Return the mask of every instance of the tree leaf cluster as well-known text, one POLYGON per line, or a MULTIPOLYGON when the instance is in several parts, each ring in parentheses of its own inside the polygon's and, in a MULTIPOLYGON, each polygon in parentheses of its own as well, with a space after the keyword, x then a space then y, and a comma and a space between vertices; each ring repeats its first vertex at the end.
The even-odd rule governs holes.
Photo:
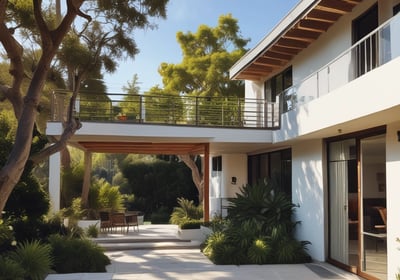
POLYGON ((240 34, 240 30, 236 19, 233 18, 231 14, 220 16, 217 27, 210 27, 202 24, 198 29, 196 33, 189 32, 185 33, 181 31, 177 33, 177 40, 182 50, 183 57, 182 62, 178 64, 162 63, 159 68, 159 72, 161 76, 166 92, 178 94, 187 94, 197 96, 244 96, 244 86, 242 82, 238 81, 230 81, 228 72, 231 66, 247 51, 245 47, 249 40, 243 38, 240 34))

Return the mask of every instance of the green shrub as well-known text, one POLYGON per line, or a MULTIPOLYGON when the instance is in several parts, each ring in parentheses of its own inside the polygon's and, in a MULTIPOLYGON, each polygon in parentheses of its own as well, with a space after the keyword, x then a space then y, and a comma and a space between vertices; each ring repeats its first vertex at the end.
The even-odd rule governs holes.
POLYGON ((230 199, 231 204, 228 209, 228 219, 224 221, 217 218, 213 226, 214 233, 209 236, 205 242, 203 252, 212 261, 217 264, 250 264, 285 263, 298 263, 309 262, 311 259, 306 252, 306 248, 309 242, 296 240, 293 236, 293 230, 297 223, 292 221, 292 215, 296 206, 291 203, 284 193, 280 192, 273 184, 261 184, 253 186, 246 186, 241 189, 241 193, 235 198, 230 199))
POLYGON ((189 221, 182 223, 180 226, 181 229, 200 229, 201 224, 202 226, 202 221, 198 220, 189 220, 189 221))
POLYGON ((52 247, 52 251, 54 259, 54 270, 59 273, 95 272, 106 272, 106 267, 110 262, 109 258, 104 254, 104 250, 92 241, 87 239, 79 239, 56 235, 49 237, 49 241, 52 247))
POLYGON ((0 279, 5 280, 24 280, 25 272, 21 264, 12 259, 0 256, 0 279))
POLYGON ((7 223, 5 223, 3 219, 0 219, 0 253, 5 251, 9 250, 15 241, 14 236, 13 228, 7 223))
POLYGON ((21 265, 25 272, 25 279, 40 280, 45 278, 45 277, 50 271, 52 263, 51 250, 50 245, 46 244, 42 244, 36 240, 37 241, 25 242, 18 244, 16 250, 10 253, 10 259, 21 265))
POLYGON ((161 207, 151 214, 151 223, 154 224, 168 224, 169 222, 170 215, 170 211, 165 207, 161 207))
POLYGON ((177 201, 179 206, 174 208, 170 218, 170 223, 174 224, 181 225, 190 221, 195 220, 199 220, 203 218, 203 210, 201 205, 197 206, 194 203, 194 201, 183 198, 178 198, 177 201))
POLYGON ((87 236, 94 238, 97 238, 99 233, 99 231, 97 225, 97 224, 95 225, 89 225, 89 226, 86 231, 87 236))
POLYGON ((254 264, 265 264, 271 262, 270 259, 272 255, 272 251, 270 245, 262 238, 256 238, 258 239, 254 239, 247 252, 247 255, 250 262, 254 264))

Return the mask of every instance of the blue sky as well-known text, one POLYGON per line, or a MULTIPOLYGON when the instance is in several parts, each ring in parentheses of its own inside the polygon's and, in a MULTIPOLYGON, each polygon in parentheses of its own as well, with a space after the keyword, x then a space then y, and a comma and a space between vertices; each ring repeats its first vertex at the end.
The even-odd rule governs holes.
POLYGON ((242 37, 251 39, 247 47, 252 48, 268 34, 271 30, 300 0, 170 0, 167 7, 167 20, 160 19, 155 21, 158 25, 158 29, 145 31, 139 30, 136 31, 134 36, 140 52, 134 59, 119 63, 118 71, 110 75, 105 75, 104 80, 109 92, 122 92, 122 87, 127 85, 127 82, 132 80, 133 75, 137 73, 139 80, 139 86, 142 92, 145 91, 158 84, 162 88, 162 81, 157 69, 162 62, 173 63, 180 63, 182 59, 181 49, 176 40, 176 34, 178 31, 189 32, 196 32, 198 28, 202 23, 211 27, 217 26, 219 16, 230 13, 238 22, 242 37))

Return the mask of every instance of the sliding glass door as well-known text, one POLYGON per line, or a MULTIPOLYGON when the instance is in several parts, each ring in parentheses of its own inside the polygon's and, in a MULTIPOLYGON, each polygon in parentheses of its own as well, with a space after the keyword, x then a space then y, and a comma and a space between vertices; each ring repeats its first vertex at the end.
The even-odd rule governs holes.
POLYGON ((349 250, 349 189, 353 189, 353 186, 349 186, 350 178, 353 178, 353 174, 350 175, 348 171, 353 172, 349 167, 351 166, 350 162, 355 159, 355 139, 346 140, 330 143, 329 148, 329 186, 330 222, 330 258, 345 265, 350 265, 349 250))

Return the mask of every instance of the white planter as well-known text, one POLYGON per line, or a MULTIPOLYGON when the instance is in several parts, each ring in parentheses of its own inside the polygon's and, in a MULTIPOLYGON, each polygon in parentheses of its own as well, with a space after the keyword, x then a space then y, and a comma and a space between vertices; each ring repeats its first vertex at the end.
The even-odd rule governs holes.
POLYGON ((201 229, 178 229, 178 238, 182 240, 194 240, 203 242, 205 240, 206 236, 202 231, 201 229))
POLYGON ((95 225, 96 225, 96 229, 97 227, 100 232, 100 220, 78 220, 78 224, 77 225, 84 230, 85 230, 90 227, 88 226, 95 225))
POLYGON ((138 219, 138 223, 139 225, 143 225, 144 223, 144 216, 139 216, 137 217, 138 219))
POLYGON ((202 230, 203 236, 204 234, 206 238, 214 232, 208 227, 202 226, 200 226, 201 232, 202 230))

